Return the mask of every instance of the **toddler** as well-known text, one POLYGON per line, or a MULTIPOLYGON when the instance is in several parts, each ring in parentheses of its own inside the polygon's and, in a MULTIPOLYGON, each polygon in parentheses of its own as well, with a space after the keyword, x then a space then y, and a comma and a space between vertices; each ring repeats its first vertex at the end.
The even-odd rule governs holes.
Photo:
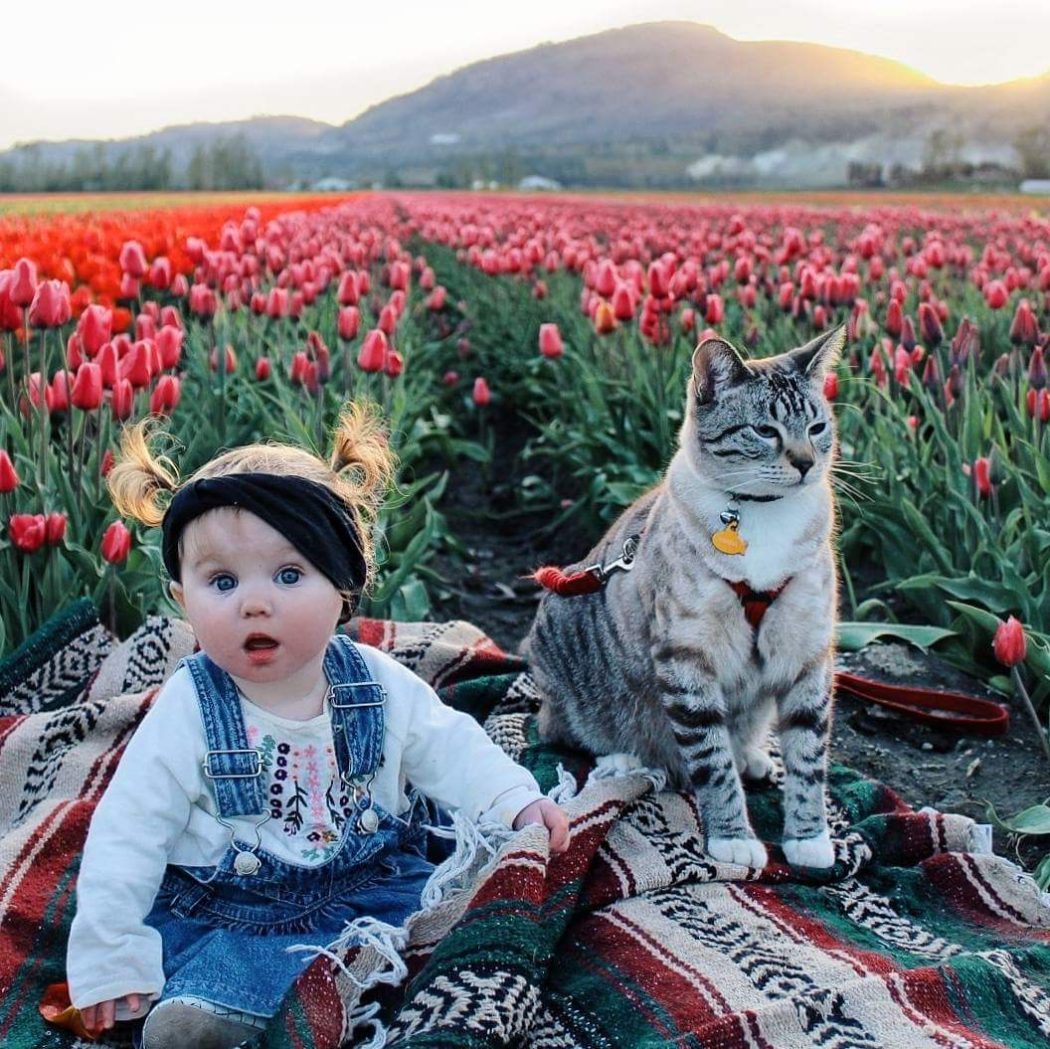
POLYGON ((470 717, 444 706, 429 686, 389 656, 333 632, 348 618, 372 571, 369 526, 394 465, 375 416, 358 405, 342 413, 330 465, 294 446, 255 444, 222 454, 180 484, 170 461, 153 454, 144 424, 125 433, 121 460, 108 479, 119 512, 162 529, 162 552, 172 594, 195 631, 200 651, 181 662, 135 733, 92 819, 77 884, 77 909, 70 935, 66 970, 72 999, 89 1027, 98 1030, 147 1014, 141 1037, 145 1049, 235 1046, 264 1026, 310 957, 288 947, 332 942, 361 915, 399 926, 417 909, 432 866, 423 856, 418 791, 475 819, 497 819, 517 829, 530 822, 547 826, 554 852, 568 847, 568 818, 470 717))

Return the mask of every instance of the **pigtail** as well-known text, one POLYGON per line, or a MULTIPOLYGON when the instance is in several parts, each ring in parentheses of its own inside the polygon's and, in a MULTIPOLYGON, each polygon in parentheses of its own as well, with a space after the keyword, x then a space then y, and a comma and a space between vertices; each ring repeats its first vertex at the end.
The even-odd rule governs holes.
POLYGON ((117 510, 122 516, 136 520, 153 528, 161 524, 167 504, 161 505, 159 498, 163 492, 172 493, 179 487, 176 466, 165 456, 152 454, 150 444, 154 436, 155 421, 148 419, 122 431, 120 457, 107 477, 107 484, 111 498, 117 510))
POLYGON ((394 475, 397 461, 375 407, 368 403, 353 403, 345 407, 340 416, 333 437, 333 451, 330 459, 332 470, 339 476, 341 490, 370 517, 377 510, 394 475))
POLYGON ((371 575, 375 565, 371 527, 395 474, 397 460, 389 445, 388 438, 375 406, 367 402, 349 403, 342 411, 333 435, 333 449, 329 465, 338 478, 334 489, 343 499, 353 516, 361 542, 361 550, 371 575))

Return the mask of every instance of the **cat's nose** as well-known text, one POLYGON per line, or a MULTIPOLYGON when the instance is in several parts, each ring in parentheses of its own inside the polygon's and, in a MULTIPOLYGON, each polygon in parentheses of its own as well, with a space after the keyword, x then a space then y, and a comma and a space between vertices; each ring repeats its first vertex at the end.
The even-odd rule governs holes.
POLYGON ((788 455, 788 460, 800 473, 800 480, 804 480, 806 475, 814 464, 814 459, 802 456, 788 455))

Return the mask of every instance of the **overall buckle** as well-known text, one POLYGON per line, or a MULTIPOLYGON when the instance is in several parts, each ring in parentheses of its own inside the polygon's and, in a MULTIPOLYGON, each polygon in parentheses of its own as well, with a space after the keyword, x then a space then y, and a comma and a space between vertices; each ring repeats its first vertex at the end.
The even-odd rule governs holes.
POLYGON ((204 776, 209 779, 237 779, 258 778, 262 773, 262 755, 257 749, 223 749, 221 750, 211 750, 206 753, 202 762, 204 776), (213 770, 211 762, 213 757, 239 757, 250 756, 249 772, 222 772, 213 770))

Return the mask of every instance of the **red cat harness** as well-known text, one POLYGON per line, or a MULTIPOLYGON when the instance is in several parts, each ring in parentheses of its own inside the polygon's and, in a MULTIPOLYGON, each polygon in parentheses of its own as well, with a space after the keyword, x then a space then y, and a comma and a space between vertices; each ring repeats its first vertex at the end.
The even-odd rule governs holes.
MULTIPOLYGON (((629 571, 633 565, 640 539, 640 535, 632 535, 624 543, 621 556, 607 564, 596 563, 569 574, 556 566, 544 566, 534 572, 532 578, 542 587, 560 596, 578 596, 597 592, 606 585, 611 575, 617 571, 629 571)), ((724 580, 736 594, 743 607, 746 619, 753 628, 757 629, 769 607, 788 584, 789 578, 780 587, 765 591, 757 591, 744 581, 734 582, 724 580)))
MULTIPOLYGON (((891 709, 899 714, 930 725, 988 737, 1005 735, 1009 728, 1009 710, 1003 704, 960 693, 889 684, 836 670, 834 682, 836 691, 891 709)), ((625 541, 621 556, 608 564, 595 563, 570 574, 555 566, 543 566, 531 576, 540 586, 560 596, 569 597, 595 593, 605 586, 613 572, 631 570, 637 552, 640 536, 634 534, 625 541)), ((745 582, 724 581, 736 594, 742 605, 747 622, 757 630, 767 610, 789 583, 790 579, 774 590, 756 591, 745 582)))

